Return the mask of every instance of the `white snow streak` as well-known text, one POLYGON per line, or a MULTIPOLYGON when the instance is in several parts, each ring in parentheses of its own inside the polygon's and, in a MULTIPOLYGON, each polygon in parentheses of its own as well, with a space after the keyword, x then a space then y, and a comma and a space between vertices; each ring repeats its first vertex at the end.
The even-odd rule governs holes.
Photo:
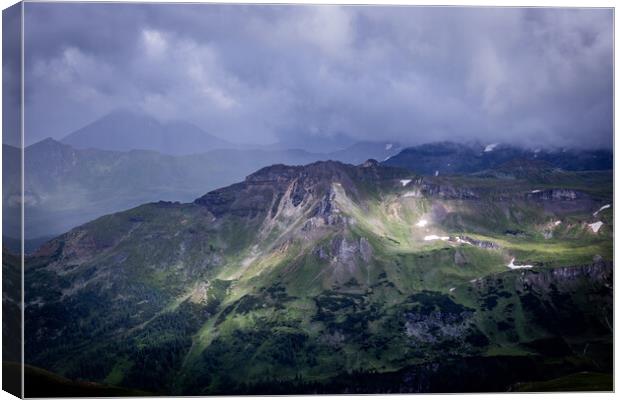
POLYGON ((594 213, 593 216, 597 216, 597 214, 606 209, 611 207, 611 205, 609 204, 605 204, 607 205, 602 206, 599 210, 594 213))
POLYGON ((493 143, 495 144, 490 144, 485 147, 484 152, 489 152, 493 151, 496 146, 498 146, 498 143, 493 143))
POLYGON ((603 223, 602 221, 598 221, 594 223, 588 225, 592 230, 595 233, 597 233, 601 227, 602 227, 603 223))
POLYGON ((432 235, 428 235, 424 237, 424 240, 427 241, 440 240, 445 241, 449 240, 449 236, 442 236, 432 235))
POLYGON ((461 237, 456 237, 457 244, 458 243, 462 244, 466 244, 473 245, 470 241, 459 238, 461 237))
POLYGON ((508 268, 513 269, 520 269, 529 268, 533 268, 533 265, 516 265, 514 264, 515 258, 512 258, 510 262, 507 266, 508 268))

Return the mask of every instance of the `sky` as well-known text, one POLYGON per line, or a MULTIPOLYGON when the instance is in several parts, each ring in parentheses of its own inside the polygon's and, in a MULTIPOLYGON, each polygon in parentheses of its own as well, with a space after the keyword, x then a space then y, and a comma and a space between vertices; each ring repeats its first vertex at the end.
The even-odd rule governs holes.
POLYGON ((115 109, 130 108, 143 111, 161 120, 181 120, 192 122, 212 134, 241 143, 269 143, 294 138, 310 141, 343 133, 360 140, 390 140, 413 144, 440 140, 502 142, 534 146, 611 147, 613 138, 613 12, 607 9, 480 8, 441 7, 208 5, 204 4, 25 3, 25 131, 27 144, 48 137, 60 138, 115 109))

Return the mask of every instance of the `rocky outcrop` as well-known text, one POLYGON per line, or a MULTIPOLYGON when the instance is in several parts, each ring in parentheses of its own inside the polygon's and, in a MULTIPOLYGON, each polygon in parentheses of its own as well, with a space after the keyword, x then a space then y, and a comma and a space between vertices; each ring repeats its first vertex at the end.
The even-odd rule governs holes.
POLYGON ((571 201, 585 198, 589 197, 584 193, 579 191, 568 189, 549 189, 545 190, 535 190, 526 194, 526 198, 530 199, 546 201, 571 201))
POLYGON ((472 323, 471 318, 473 314, 471 312, 453 313, 438 311, 434 311, 427 315, 420 313, 410 313, 406 314, 405 332, 407 336, 411 338, 411 345, 425 345, 431 343, 436 343, 449 340, 457 340, 463 336, 472 323))
POLYGON ((592 264, 577 266, 560 267, 541 270, 533 270, 523 271, 520 281, 526 286, 546 287, 553 283, 561 282, 565 284, 567 283, 580 281, 585 279, 593 284, 597 283, 601 284, 608 283, 610 286, 613 282, 613 263, 597 259, 592 264))
POLYGON ((333 208, 332 203, 334 195, 331 191, 332 183, 339 183, 353 200, 359 198, 358 188, 360 182, 371 181, 377 185, 408 173, 400 169, 382 166, 375 161, 370 160, 359 166, 355 166, 333 161, 324 161, 302 166, 273 165, 262 169, 248 176, 243 182, 210 192, 194 201, 194 203, 205 207, 217 218, 229 215, 252 219, 269 213, 272 217, 277 214, 277 210, 285 200, 283 196, 288 193, 288 197, 293 207, 299 207, 320 198, 320 203, 314 210, 315 216, 319 215, 328 220, 333 208))
POLYGON ((373 254, 373 250, 369 242, 365 237, 361 237, 359 240, 359 245, 361 257, 365 262, 369 262, 371 259, 373 254))
POLYGON ((493 242, 489 241, 482 240, 478 240, 468 236, 463 236, 460 240, 468 242, 475 246, 485 249, 499 249, 500 247, 499 245, 493 242))
POLYGON ((428 181, 425 179, 420 179, 415 183, 415 187, 412 191, 413 193, 416 188, 422 195, 429 197, 434 197, 442 199, 457 200, 465 200, 480 199, 479 195, 469 188, 445 183, 439 183, 428 181))

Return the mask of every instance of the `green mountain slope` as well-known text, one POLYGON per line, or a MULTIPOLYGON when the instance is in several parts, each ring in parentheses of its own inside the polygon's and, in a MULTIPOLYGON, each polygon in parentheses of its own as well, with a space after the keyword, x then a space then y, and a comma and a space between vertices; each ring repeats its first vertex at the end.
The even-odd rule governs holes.
POLYGON ((500 179, 486 176, 418 177, 409 172, 368 161, 359 166, 322 161, 302 167, 275 165, 258 171, 239 183, 207 193, 192 203, 152 203, 94 220, 50 241, 28 260, 26 271, 26 362, 64 376, 160 393, 179 394, 495 391, 508 389, 515 383, 548 380, 581 371, 608 373, 611 369, 611 346, 613 221, 611 204, 612 192, 610 174, 557 172, 559 179, 500 179))

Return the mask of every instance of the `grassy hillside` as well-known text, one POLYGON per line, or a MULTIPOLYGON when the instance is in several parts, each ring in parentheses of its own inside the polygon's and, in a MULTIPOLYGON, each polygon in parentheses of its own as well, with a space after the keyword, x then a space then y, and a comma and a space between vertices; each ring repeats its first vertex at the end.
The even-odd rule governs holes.
POLYGON ((507 390, 517 383, 550 380, 585 370, 594 377, 611 372, 613 215, 611 181, 606 173, 570 173, 556 184, 521 178, 508 181, 494 177, 418 177, 410 172, 369 162, 357 167, 333 162, 320 162, 303 167, 271 166, 249 176, 243 182, 209 193, 190 204, 158 202, 103 217, 55 238, 27 260, 26 361, 66 377, 169 394, 293 393, 490 391, 507 390))

